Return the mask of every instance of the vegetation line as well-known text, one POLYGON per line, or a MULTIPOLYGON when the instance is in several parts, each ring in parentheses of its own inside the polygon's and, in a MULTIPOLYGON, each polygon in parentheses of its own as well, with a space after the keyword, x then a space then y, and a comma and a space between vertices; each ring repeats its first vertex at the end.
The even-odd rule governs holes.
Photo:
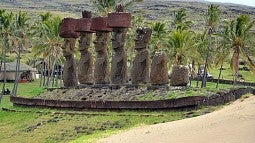
MULTIPOLYGON (((95 116, 112 116, 112 114, 95 113, 85 113, 69 112, 49 112, 37 111, 36 113, 52 114, 59 115, 80 115, 95 116)), ((162 117, 165 115, 161 114, 117 114, 114 116, 134 116, 147 117, 151 116, 158 117, 162 117)), ((1 107, 2 111, 13 112, 33 112, 35 111, 25 110, 19 110, 11 109, 3 107, 2 108, 1 107)))

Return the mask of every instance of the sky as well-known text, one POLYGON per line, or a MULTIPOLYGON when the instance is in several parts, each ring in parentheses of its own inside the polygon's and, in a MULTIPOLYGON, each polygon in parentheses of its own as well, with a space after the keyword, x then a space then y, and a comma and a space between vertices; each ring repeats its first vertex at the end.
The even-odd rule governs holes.
POLYGON ((205 1, 217 2, 228 3, 232 3, 246 5, 255 7, 255 0, 207 0, 205 1))

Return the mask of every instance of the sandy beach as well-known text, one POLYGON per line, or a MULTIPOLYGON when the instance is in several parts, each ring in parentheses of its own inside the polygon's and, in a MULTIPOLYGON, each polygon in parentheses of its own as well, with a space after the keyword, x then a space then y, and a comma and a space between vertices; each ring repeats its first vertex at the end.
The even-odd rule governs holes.
POLYGON ((249 98, 243 98, 223 107, 223 108, 219 110, 205 115, 172 122, 146 126, 139 127, 128 131, 99 140, 99 143, 255 143, 255 96, 249 96, 249 98))

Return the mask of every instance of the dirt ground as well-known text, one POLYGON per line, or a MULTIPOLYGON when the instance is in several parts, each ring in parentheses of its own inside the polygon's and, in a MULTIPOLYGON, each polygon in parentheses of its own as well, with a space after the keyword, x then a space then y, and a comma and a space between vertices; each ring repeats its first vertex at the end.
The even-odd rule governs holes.
POLYGON ((214 112, 201 116, 172 122, 140 127, 115 135, 100 140, 99 143, 206 143, 255 143, 255 96, 251 96, 248 98, 242 98, 229 105, 225 106, 224 108, 214 112))

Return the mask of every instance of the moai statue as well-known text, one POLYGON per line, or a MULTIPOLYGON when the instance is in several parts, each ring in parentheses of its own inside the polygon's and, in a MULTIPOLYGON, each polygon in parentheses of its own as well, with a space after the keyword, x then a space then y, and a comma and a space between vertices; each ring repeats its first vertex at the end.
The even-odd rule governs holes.
POLYGON ((93 31, 90 30, 91 24, 91 12, 87 11, 83 11, 82 14, 83 18, 79 19, 76 25, 75 32, 80 32, 79 47, 78 51, 79 50, 81 54, 81 57, 79 61, 78 68, 78 77, 80 84, 83 84, 90 85, 94 83, 93 75, 93 71, 92 69, 93 65, 92 54, 89 50, 90 46, 92 41, 93 31))
POLYGON ((64 65, 63 74, 63 82, 65 87, 72 87, 77 86, 78 82, 77 83, 76 70, 76 65, 75 60, 73 55, 75 47, 76 39, 77 38, 79 37, 79 33, 77 33, 74 31, 77 20, 72 18, 64 18, 62 21, 60 29, 60 37, 65 38, 64 41, 64 45, 62 46, 63 52, 63 56, 65 57, 66 61, 64 65))
POLYGON ((172 70, 170 82, 171 87, 172 86, 187 86, 187 85, 189 82, 189 68, 187 66, 179 65, 173 65, 172 70))
POLYGON ((151 71, 150 76, 152 86, 153 85, 165 85, 169 83, 168 74, 167 59, 167 55, 163 52, 156 52, 154 56, 153 57, 153 58, 151 66, 151 71))
POLYGON ((108 40, 109 42, 110 32, 113 30, 107 26, 107 18, 105 17, 95 17, 97 18, 92 18, 91 30, 96 31, 96 38, 94 42, 95 46, 95 50, 97 54, 96 57, 94 73, 94 76, 95 84, 108 84, 109 82, 109 60, 107 50, 108 50, 107 48, 108 40))
POLYGON ((147 83, 148 83, 150 79, 149 76, 149 70, 150 64, 149 53, 148 49, 149 41, 152 31, 150 28, 138 28, 137 30, 137 34, 138 34, 135 40, 135 49, 138 52, 133 62, 133 66, 131 72, 131 78, 132 84, 147 83))
POLYGON ((116 9, 117 9, 117 12, 109 13, 108 14, 108 24, 112 29, 113 27, 113 34, 112 41, 113 55, 111 65, 111 71, 110 75, 111 83, 114 84, 123 84, 127 82, 128 81, 127 74, 127 55, 124 46, 125 46, 125 42, 126 36, 128 29, 128 27, 131 27, 131 15, 130 13, 126 13, 124 12, 124 8, 122 5, 118 5, 116 9))

